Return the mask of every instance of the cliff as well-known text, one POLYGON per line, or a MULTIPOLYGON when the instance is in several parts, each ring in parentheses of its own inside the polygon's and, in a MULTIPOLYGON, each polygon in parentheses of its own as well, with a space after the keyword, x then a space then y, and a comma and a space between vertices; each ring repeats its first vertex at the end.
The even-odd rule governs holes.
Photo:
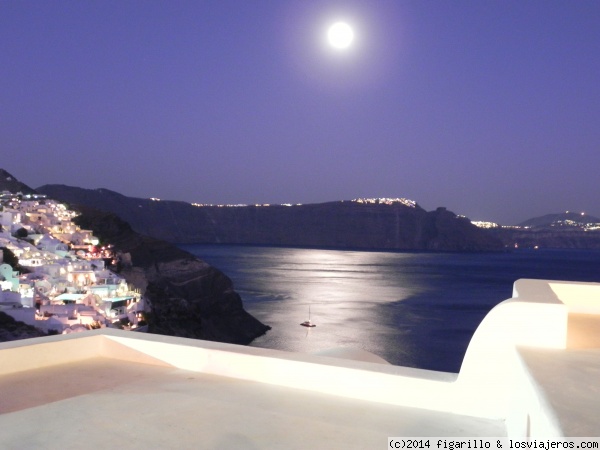
POLYGON ((164 241, 141 235, 133 231, 129 225, 114 214, 101 212, 87 207, 79 207, 82 214, 75 220, 83 229, 91 229, 103 242, 112 243, 117 251, 119 261, 115 270, 144 294, 149 303, 148 326, 151 333, 209 340, 239 344, 247 344, 270 329, 244 310, 240 296, 234 290, 231 280, 220 271, 190 254, 164 241))
POLYGON ((68 203, 86 205, 117 214, 132 225, 135 230, 141 233, 176 243, 219 243, 367 249, 460 251, 493 251, 502 249, 500 241, 473 225, 468 220, 442 208, 429 212, 417 205, 411 206, 396 202, 391 204, 342 201, 314 204, 287 206, 282 205, 229 207, 209 206, 196 206, 184 202, 131 198, 106 189, 84 189, 60 185, 47 185, 38 188, 39 192, 68 203))

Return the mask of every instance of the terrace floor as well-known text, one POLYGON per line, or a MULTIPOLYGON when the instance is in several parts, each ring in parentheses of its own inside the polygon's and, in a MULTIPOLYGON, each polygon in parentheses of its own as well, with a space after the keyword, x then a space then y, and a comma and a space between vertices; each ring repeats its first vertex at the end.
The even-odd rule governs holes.
POLYGON ((550 405, 565 436, 600 436, 600 421, 598 417, 600 401, 600 316, 596 315, 569 313, 568 320, 567 348, 563 350, 522 348, 520 353, 529 372, 536 381, 538 387, 550 405))
POLYGON ((503 422, 428 410, 389 405, 178 369, 170 367, 95 357, 90 359, 0 376, 0 430, 11 430, 0 434, 0 449, 108 447, 146 448, 243 448, 247 449, 272 448, 384 448, 390 436, 506 436, 503 422))

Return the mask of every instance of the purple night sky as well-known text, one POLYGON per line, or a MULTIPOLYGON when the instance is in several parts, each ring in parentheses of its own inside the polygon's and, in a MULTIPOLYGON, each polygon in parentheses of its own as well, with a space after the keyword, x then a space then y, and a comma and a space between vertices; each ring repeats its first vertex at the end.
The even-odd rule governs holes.
POLYGON ((428 210, 442 206, 473 219, 513 224, 537 215, 572 210, 600 216, 600 0, 346 1, 309 0, 79 1, 0 0, 0 166, 34 188, 49 183, 116 190, 126 195, 205 203, 309 203, 365 197, 408 197, 428 210), (326 44, 326 26, 342 18, 354 27, 355 42, 343 52, 326 44))

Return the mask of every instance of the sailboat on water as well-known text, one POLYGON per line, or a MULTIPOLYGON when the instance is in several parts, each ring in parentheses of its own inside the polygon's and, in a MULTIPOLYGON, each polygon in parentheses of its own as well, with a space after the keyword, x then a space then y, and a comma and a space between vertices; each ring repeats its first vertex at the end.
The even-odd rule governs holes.
POLYGON ((311 322, 310 315, 310 304, 309 306, 309 316, 308 320, 303 322, 300 324, 301 326, 310 327, 315 327, 316 325, 311 322))

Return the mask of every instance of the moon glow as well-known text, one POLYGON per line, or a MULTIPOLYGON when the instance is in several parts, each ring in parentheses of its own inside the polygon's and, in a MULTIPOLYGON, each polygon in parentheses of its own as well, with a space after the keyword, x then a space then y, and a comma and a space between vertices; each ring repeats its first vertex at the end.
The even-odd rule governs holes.
POLYGON ((351 27, 347 23, 341 22, 337 22, 329 27, 327 35, 328 40, 331 46, 338 49, 343 49, 348 48, 352 44, 354 37, 354 33, 351 27))

